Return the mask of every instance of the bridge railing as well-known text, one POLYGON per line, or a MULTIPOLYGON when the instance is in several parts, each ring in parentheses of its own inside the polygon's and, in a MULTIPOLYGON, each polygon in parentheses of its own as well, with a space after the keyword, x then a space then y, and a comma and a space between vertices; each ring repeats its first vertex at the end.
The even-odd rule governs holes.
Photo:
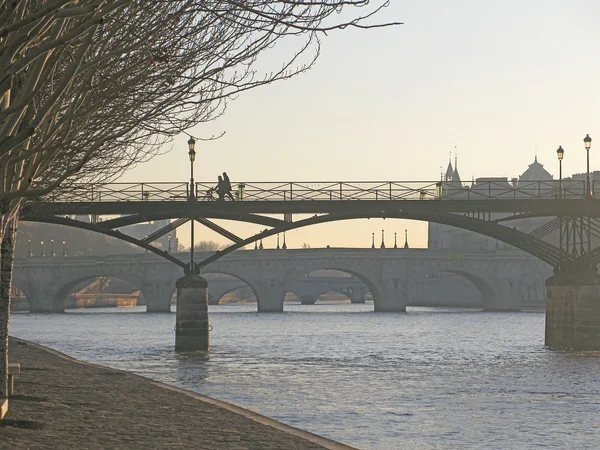
MULTIPOLYGON (((379 200, 467 200, 502 199, 553 199, 562 198, 571 199, 584 198, 586 194, 586 180, 563 180, 561 184, 558 180, 540 181, 522 181, 512 184, 502 179, 479 179, 470 186, 454 182, 408 181, 374 182, 256 182, 233 183, 232 194, 235 200, 247 202, 260 201, 318 201, 379 200)), ((45 202, 127 202, 150 201, 186 201, 190 199, 190 183, 154 182, 156 183, 128 183, 78 184, 70 185, 68 191, 54 193, 44 198, 45 202)), ((216 201, 218 197, 214 189, 214 183, 199 182, 194 185, 194 197, 196 201, 216 201)), ((592 191, 597 192, 600 187, 598 182, 593 182, 592 191)))

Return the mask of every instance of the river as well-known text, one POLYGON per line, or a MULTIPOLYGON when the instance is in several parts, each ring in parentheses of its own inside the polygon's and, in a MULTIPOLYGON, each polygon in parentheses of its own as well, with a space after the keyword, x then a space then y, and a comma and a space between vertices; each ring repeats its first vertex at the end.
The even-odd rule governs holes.
POLYGON ((198 356, 177 355, 174 351, 175 314, 147 314, 142 307, 114 309, 73 310, 66 314, 12 314, 10 335, 41 343, 79 359, 126 370, 243 406, 291 425, 364 449, 496 448, 500 449, 557 448, 597 448, 600 441, 600 354, 557 352, 544 347, 544 313, 489 313, 463 309, 409 308, 406 314, 374 313, 372 304, 341 304, 287 305, 283 314, 257 314, 254 304, 210 306, 211 354, 198 356))

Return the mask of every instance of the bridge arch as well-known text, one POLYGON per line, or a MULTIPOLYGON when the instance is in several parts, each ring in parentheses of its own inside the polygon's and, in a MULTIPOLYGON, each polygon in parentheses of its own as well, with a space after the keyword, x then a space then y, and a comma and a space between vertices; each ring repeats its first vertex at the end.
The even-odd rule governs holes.
POLYGON ((32 304, 34 300, 30 286, 22 280, 15 280, 15 277, 12 277, 11 288, 11 311, 31 311, 32 308, 36 308, 34 304, 32 304), (23 295, 26 304, 23 303, 17 306, 14 296, 14 291, 20 291, 23 295))
MULTIPOLYGON (((302 304, 308 305, 316 303, 320 296, 330 292, 344 296, 350 303, 364 303, 366 294, 368 289, 364 283, 355 277, 331 276, 318 275, 313 277, 307 276, 314 272, 310 272, 291 282, 289 292, 292 292, 302 304)), ((344 271, 343 273, 350 274, 344 271)))
POLYGON ((201 273, 202 277, 206 278, 208 282, 208 301, 209 305, 218 305, 223 297, 232 292, 242 288, 249 287, 247 283, 239 278, 235 277, 222 279, 211 277, 211 275, 217 275, 221 274, 225 275, 225 273, 208 271, 201 273))
POLYGON ((460 276, 472 283, 480 293, 482 306, 484 310, 493 310, 494 306, 498 304, 498 297, 492 286, 482 277, 466 270, 448 269, 441 269, 442 272, 452 273, 460 276))
MULTIPOLYGON (((64 312, 65 310, 67 298, 74 288, 85 282, 96 280, 102 278, 121 280, 132 286, 143 294, 143 284, 135 277, 121 274, 108 276, 102 275, 91 275, 81 276, 57 285, 57 289, 51 294, 52 296, 51 302, 52 312, 64 312)), ((111 303, 99 304, 102 306, 106 306, 111 303)), ((151 299, 144 299, 147 301, 151 301, 151 299)), ((115 305, 120 303, 115 301, 115 305)), ((132 304, 128 304, 128 306, 133 306, 132 304)))
MULTIPOLYGON (((379 206, 360 213, 340 214, 334 212, 315 216, 295 222, 288 222, 255 214, 242 214, 238 211, 233 212, 213 210, 207 211, 201 216, 208 219, 220 219, 240 221, 274 227, 235 243, 204 260, 199 264, 201 268, 231 252, 265 238, 285 231, 332 221, 372 218, 396 218, 432 222, 451 226, 479 233, 506 243, 530 254, 556 268, 573 263, 574 257, 563 250, 549 243, 511 227, 501 225, 499 221, 488 221, 462 214, 448 212, 443 209, 438 213, 427 212, 426 208, 405 210, 398 206, 398 202, 393 202, 388 205, 379 206)), ((151 251, 183 268, 188 265, 172 255, 151 245, 147 242, 130 237, 110 227, 121 223, 118 219, 97 224, 90 224, 62 217, 40 217, 24 215, 24 220, 52 223, 81 228, 97 232, 121 239, 151 251)), ((155 218, 181 218, 183 213, 179 211, 178 213, 137 216, 126 223, 128 224, 151 220, 155 218)), ((551 210, 544 213, 530 213, 526 217, 554 217, 557 213, 551 210)), ((600 251, 593 262, 600 262, 600 251)), ((439 206, 445 205, 444 201, 440 200, 439 206)), ((429 203, 435 200, 421 202, 429 203)), ((126 218, 121 221, 124 225, 126 218)))
POLYGON ((371 218, 391 218, 415 220, 443 224, 479 233, 506 243, 527 253, 554 267, 558 267, 573 261, 573 257, 563 250, 549 243, 513 228, 501 225, 493 221, 486 221, 465 215, 444 213, 417 213, 412 211, 404 212, 400 209, 396 211, 388 211, 382 210, 367 214, 334 214, 316 215, 312 217, 294 222, 284 222, 279 226, 262 232, 233 244, 226 248, 217 252, 200 263, 201 267, 211 263, 229 253, 265 238, 290 230, 323 223, 345 220, 371 218))
MULTIPOLYGON (((267 295, 261 289, 261 284, 260 280, 253 280, 252 278, 241 273, 232 268, 227 269, 222 267, 216 268, 211 267, 210 269, 200 274, 202 276, 213 274, 220 274, 227 275, 236 279, 241 283, 237 286, 230 288, 222 292, 218 291, 215 297, 219 296, 217 303, 210 303, 213 304, 218 304, 218 301, 228 292, 246 286, 250 288, 257 302, 258 311, 263 312, 271 312, 264 304, 267 299, 267 295)), ((208 289, 209 295, 211 291, 211 283, 209 280, 208 289)))
MULTIPOLYGON (((357 262, 343 258, 337 258, 333 260, 312 261, 303 265, 296 271, 289 273, 288 277, 290 288, 294 281, 301 279, 306 274, 320 270, 334 270, 346 273, 361 281, 366 288, 372 295, 375 311, 387 311, 392 310, 405 311, 408 291, 401 293, 401 299, 391 298, 389 291, 388 280, 384 280, 381 275, 380 261, 374 260, 362 263, 363 267, 357 268, 357 262), (390 303, 395 303, 395 300, 399 300, 397 307, 390 309, 390 303)), ((401 290, 407 287, 407 283, 399 277, 396 280, 395 290, 401 290)))

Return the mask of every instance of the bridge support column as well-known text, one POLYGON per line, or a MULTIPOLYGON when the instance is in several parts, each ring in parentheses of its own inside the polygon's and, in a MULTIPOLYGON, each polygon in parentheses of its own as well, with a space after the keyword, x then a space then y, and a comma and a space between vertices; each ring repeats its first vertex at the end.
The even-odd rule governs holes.
POLYGON ((351 290, 351 303, 356 303, 363 304, 365 303, 366 291, 366 287, 362 286, 363 287, 352 287, 351 290))
POLYGON ((317 297, 313 295, 309 294, 306 294, 302 296, 300 300, 302 305, 313 305, 316 303, 317 299, 317 297))
POLYGON ((374 296, 374 310, 377 312, 406 312, 406 307, 408 296, 407 282, 396 279, 392 279, 384 282, 377 286, 378 294, 372 293, 374 296))
POLYGON ((58 298, 58 293, 48 285, 44 285, 38 289, 28 289, 27 294, 29 305, 29 309, 30 313, 64 313, 64 298, 58 298))
POLYGON ((159 283, 161 284, 146 284, 141 290, 146 306, 146 312, 153 313, 167 313, 171 312, 171 299, 173 290, 172 285, 159 283))
POLYGON ((545 344, 551 347, 566 348, 577 350, 600 350, 600 284, 554 284, 551 277, 547 282, 545 338, 545 344))
POLYGON ((196 275, 192 276, 185 276, 176 281, 177 295, 176 329, 175 346, 175 350, 179 352, 209 351, 209 331, 207 281, 199 276, 196 275))
POLYGON ((274 280, 269 280, 267 281, 261 280, 253 283, 252 288, 256 296, 258 312, 283 312, 283 304, 287 290, 282 287, 282 284, 274 280))
POLYGON ((483 310, 487 312, 508 312, 521 311, 521 307, 524 296, 524 288, 523 283, 517 280, 513 280, 501 279, 496 283, 495 290, 491 295, 486 295, 483 289, 482 294, 483 310))

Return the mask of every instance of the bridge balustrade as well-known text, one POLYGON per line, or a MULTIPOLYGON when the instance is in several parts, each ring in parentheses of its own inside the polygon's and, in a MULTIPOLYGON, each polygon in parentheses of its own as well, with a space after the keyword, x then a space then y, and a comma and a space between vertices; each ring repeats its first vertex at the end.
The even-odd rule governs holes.
MULTIPOLYGON (((555 199, 561 196, 566 199, 578 199, 585 198, 585 180, 562 180, 562 189, 559 180, 519 182, 517 186, 511 185, 507 180, 493 180, 479 180, 471 187, 453 182, 446 183, 421 181, 363 182, 249 182, 239 183, 236 198, 245 202, 334 201, 366 200, 462 200, 506 199, 555 199)), ((44 198, 45 202, 125 202, 148 201, 185 201, 190 198, 189 183, 155 182, 157 183, 116 183, 70 184, 67 190, 57 191, 44 198)), ((214 183, 198 182, 194 186, 194 200, 199 201, 215 201, 214 183)), ((597 191, 593 182, 593 192, 597 191)))

